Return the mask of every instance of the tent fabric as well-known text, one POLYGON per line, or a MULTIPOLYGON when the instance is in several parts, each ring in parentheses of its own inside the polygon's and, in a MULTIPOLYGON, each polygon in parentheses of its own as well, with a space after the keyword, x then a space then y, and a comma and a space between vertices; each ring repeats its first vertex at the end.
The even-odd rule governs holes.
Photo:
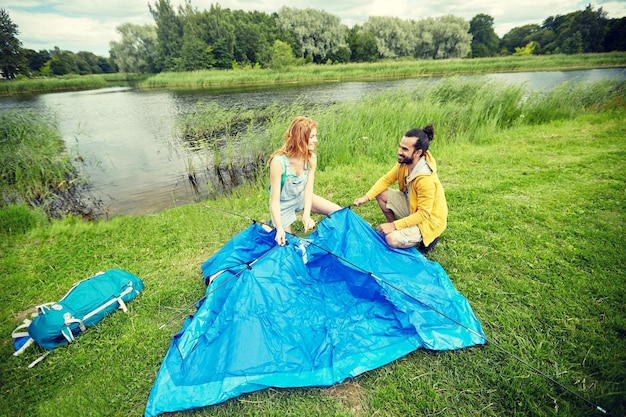
POLYGON ((255 223, 237 235, 200 267, 208 284, 206 296, 173 339, 155 380, 145 411, 145 417, 221 403, 242 394, 270 387, 284 388, 297 387, 330 386, 389 363, 417 349, 445 350, 458 349, 485 343, 486 338, 466 299, 457 291, 440 265, 427 259, 415 249, 392 249, 387 246, 383 237, 351 210, 345 207, 322 220, 314 233, 305 238, 290 236, 287 246, 276 246, 273 231, 269 233, 255 223))

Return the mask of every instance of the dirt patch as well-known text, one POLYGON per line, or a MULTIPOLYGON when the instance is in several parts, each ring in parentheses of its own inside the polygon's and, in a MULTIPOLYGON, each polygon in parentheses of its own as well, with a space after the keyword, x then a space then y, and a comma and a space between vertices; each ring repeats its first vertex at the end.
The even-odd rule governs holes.
POLYGON ((353 416, 357 417, 366 415, 367 408, 364 391, 358 383, 350 380, 326 389, 326 393, 332 398, 339 402, 344 408, 350 411, 353 416))
POLYGON ((37 306, 29 308, 28 309, 17 313, 16 318, 19 323, 23 322, 25 318, 32 319, 32 315, 37 312, 37 306))

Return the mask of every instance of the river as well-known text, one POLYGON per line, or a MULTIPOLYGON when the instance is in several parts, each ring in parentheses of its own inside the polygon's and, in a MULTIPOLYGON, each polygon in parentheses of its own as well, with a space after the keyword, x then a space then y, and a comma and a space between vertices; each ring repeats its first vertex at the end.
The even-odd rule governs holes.
MULTIPOLYGON (((388 81, 348 82, 317 85, 278 87, 242 91, 218 92, 206 90, 164 90, 148 91, 129 88, 108 88, 95 90, 0 98, 0 109, 24 109, 46 112, 54 111, 58 116, 59 128, 68 149, 80 155, 84 161, 83 170, 93 188, 94 196, 102 201, 106 216, 152 214, 168 208, 193 202, 204 195, 194 190, 188 178, 187 169, 190 153, 177 145, 175 128, 177 118, 193 109, 199 102, 214 103, 226 109, 236 106, 251 108, 265 106, 273 102, 288 103, 300 100, 316 104, 330 104, 347 100, 356 100, 368 94, 397 88, 414 89, 424 78, 388 81)), ((573 71, 531 72, 492 74, 478 76, 509 83, 525 84, 529 90, 546 90, 566 81, 594 81, 609 77, 626 78, 626 68, 573 71)))

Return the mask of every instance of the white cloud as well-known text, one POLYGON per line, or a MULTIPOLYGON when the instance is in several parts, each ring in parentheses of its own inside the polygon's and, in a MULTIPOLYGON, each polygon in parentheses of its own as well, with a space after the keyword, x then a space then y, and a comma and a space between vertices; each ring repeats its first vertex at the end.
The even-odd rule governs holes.
POLYGON ((92 18, 83 17, 77 18, 72 18, 58 15, 18 12, 10 15, 12 19, 19 27, 20 33, 18 37, 22 42, 24 47, 37 50, 46 49, 52 49, 56 46, 62 49, 76 52, 83 50, 94 52, 106 52, 105 56, 108 56, 108 40, 115 36, 115 31, 109 26, 92 18))
MULTIPOLYGON (((203 11, 216 4, 225 9, 250 11, 255 10, 270 14, 278 11, 284 6, 300 9, 311 8, 328 12, 341 18, 342 22, 348 26, 364 23, 370 16, 392 16, 404 19, 420 20, 425 18, 452 15, 470 20, 478 14, 487 14, 494 18, 494 29, 500 38, 514 27, 530 24, 541 24, 547 17, 567 14, 584 8, 589 4, 587 0, 529 0, 521 1, 499 0, 433 0, 428 2, 423 0, 320 0, 313 3, 304 0, 191 0, 192 7, 203 11)), ((147 4, 155 4, 157 0, 54 0, 3 0, 3 6, 20 31, 19 37, 24 47, 37 50, 59 48, 75 52, 89 51, 102 56, 108 56, 109 42, 120 39, 115 28, 122 23, 145 24, 154 22, 147 4)), ((609 18, 618 18, 626 16, 626 0, 599 0, 590 4, 596 11, 600 6, 607 13, 609 18)), ((185 0, 171 0, 176 11, 185 0)))
POLYGON ((46 1, 30 0, 9 0, 9 4, 5 8, 8 12, 11 19, 18 27, 19 33, 18 38, 22 41, 23 47, 38 50, 46 49, 50 50, 56 47, 74 52, 83 51, 89 51, 101 56, 109 56, 109 41, 118 40, 119 36, 116 31, 117 25, 127 22, 141 24, 154 22, 148 9, 147 2, 140 0, 82 1, 69 0, 52 3, 46 1))

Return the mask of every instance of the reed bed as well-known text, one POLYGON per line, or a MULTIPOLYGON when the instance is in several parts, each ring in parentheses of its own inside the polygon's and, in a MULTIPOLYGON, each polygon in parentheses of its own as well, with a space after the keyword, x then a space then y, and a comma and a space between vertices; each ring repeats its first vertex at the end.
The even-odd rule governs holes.
MULTIPOLYGON (((517 126, 542 124, 558 120, 571 120, 586 111, 606 111, 623 106, 626 95, 626 82, 610 79, 594 82, 564 83, 549 91, 529 94, 523 86, 479 79, 448 77, 434 83, 424 82, 411 91, 397 90, 369 95, 358 101, 350 101, 330 106, 309 105, 303 100, 286 107, 275 103, 267 108, 254 111, 243 109, 221 109, 216 105, 200 105, 191 113, 182 118, 181 129, 187 143, 193 143, 195 151, 204 153, 207 171, 223 164, 243 170, 250 161, 246 156, 252 156, 255 161, 266 161, 270 153, 281 146, 285 127, 295 115, 305 114, 320 122, 318 130, 320 168, 349 165, 357 158, 366 158, 376 163, 387 161, 391 152, 395 151, 402 134, 411 128, 434 124, 437 138, 433 144, 435 148, 460 142, 481 143, 496 132, 517 126), (223 151, 225 144, 230 144, 229 157, 223 151), (231 151, 234 145, 239 152, 231 151)), ((257 163, 257 168, 266 169, 266 163, 257 163)), ((265 170, 258 173, 265 182, 265 170)))
POLYGON ((0 113, 0 171, 1 177, 0 190, 4 204, 20 199, 32 200, 45 198, 52 188, 62 187, 68 178, 74 171, 71 157, 65 151, 65 145, 58 131, 55 118, 51 116, 32 112, 5 111, 0 113))
POLYGON ((9 110, 0 112, 0 207, 18 205, 40 209, 49 217, 60 217, 72 213, 89 218, 96 217, 100 201, 91 200, 88 190, 88 180, 81 172, 80 156, 73 154, 67 150, 56 125, 55 115, 30 112, 9 110))

